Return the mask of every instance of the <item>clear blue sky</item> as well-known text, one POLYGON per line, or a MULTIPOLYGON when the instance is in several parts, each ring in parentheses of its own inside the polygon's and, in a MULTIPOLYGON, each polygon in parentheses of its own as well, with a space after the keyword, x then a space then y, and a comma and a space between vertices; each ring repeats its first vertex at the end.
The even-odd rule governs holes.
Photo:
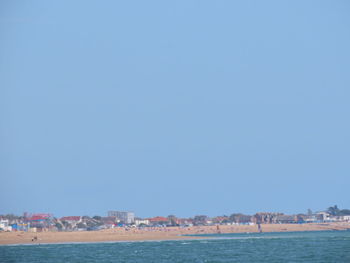
POLYGON ((278 211, 288 213, 305 212, 307 208, 321 210, 336 203, 341 208, 350 208, 350 1, 65 1, 43 1, 0 1, 0 213, 50 212, 56 215, 105 215, 108 210, 131 210, 141 217, 160 215, 192 216, 197 214, 220 215, 238 212, 278 211))

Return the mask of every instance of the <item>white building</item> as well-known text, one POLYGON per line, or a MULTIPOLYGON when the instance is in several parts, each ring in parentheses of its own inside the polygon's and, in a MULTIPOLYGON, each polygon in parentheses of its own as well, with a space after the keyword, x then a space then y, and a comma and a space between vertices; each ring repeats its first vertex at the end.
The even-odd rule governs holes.
POLYGON ((350 222, 350 215, 343 215, 345 216, 341 216, 342 221, 345 221, 350 222))
POLYGON ((134 212, 115 211, 114 211, 108 211, 108 217, 115 217, 122 222, 127 224, 131 224, 134 223, 135 219, 134 220, 135 216, 134 212))
POLYGON ((9 225, 9 220, 5 219, 1 219, 0 222, 0 229, 4 231, 12 231, 12 227, 10 226, 9 225))
POLYGON ((333 221, 330 214, 326 212, 320 211, 322 212, 316 212, 316 215, 315 213, 317 220, 318 221, 324 222, 327 221, 333 221))
POLYGON ((138 226, 142 224, 143 225, 149 225, 149 223, 150 223, 148 219, 135 219, 135 225, 138 226))

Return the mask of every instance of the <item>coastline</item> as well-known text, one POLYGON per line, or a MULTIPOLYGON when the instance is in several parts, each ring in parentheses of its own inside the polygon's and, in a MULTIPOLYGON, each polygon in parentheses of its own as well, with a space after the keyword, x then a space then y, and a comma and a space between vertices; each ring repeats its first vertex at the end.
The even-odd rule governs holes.
MULTIPOLYGON (((95 231, 50 232, 40 232, 36 233, 26 232, 0 232, 0 245, 41 244, 86 243, 109 242, 154 241, 203 239, 203 236, 196 236, 194 235, 211 234, 246 233, 259 233, 257 225, 220 225, 219 228, 216 226, 195 226, 183 228, 177 227, 158 228, 130 229, 118 228, 95 231), (38 241, 31 241, 36 236, 38 241)), ((286 232, 309 231, 342 230, 346 230, 350 229, 350 222, 338 222, 334 223, 321 223, 299 224, 261 224, 262 232, 286 232)))

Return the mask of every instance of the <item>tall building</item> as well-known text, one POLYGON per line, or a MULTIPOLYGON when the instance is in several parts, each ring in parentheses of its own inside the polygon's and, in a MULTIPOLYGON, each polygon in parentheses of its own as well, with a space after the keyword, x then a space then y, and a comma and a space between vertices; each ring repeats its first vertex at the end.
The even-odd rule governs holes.
POLYGON ((135 215, 134 212, 130 212, 116 211, 108 211, 108 216, 111 217, 115 217, 122 222, 128 224, 134 223, 134 219, 135 215))

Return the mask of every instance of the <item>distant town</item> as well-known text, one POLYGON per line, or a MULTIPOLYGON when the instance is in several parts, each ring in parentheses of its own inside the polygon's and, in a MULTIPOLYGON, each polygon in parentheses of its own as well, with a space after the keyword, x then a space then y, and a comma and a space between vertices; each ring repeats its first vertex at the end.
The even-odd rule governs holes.
POLYGON ((309 209, 306 213, 287 215, 282 213, 270 212, 259 212, 253 215, 247 215, 239 213, 234 213, 230 215, 216 216, 211 218, 205 215, 197 215, 191 218, 179 218, 174 215, 164 216, 158 216, 150 218, 144 218, 136 217, 134 212, 126 211, 108 211, 105 216, 96 215, 92 217, 88 216, 84 216, 70 215, 59 218, 54 217, 52 214, 44 213, 25 213, 21 216, 17 216, 12 214, 0 215, 0 231, 4 231, 8 232, 15 231, 36 232, 59 231, 96 231, 104 229, 119 228, 131 229, 129 228, 169 227, 212 226, 219 225, 239 225, 272 224, 302 224, 315 223, 338 222, 350 222, 350 209, 339 209, 336 205, 330 207, 324 211, 313 212, 309 209))

